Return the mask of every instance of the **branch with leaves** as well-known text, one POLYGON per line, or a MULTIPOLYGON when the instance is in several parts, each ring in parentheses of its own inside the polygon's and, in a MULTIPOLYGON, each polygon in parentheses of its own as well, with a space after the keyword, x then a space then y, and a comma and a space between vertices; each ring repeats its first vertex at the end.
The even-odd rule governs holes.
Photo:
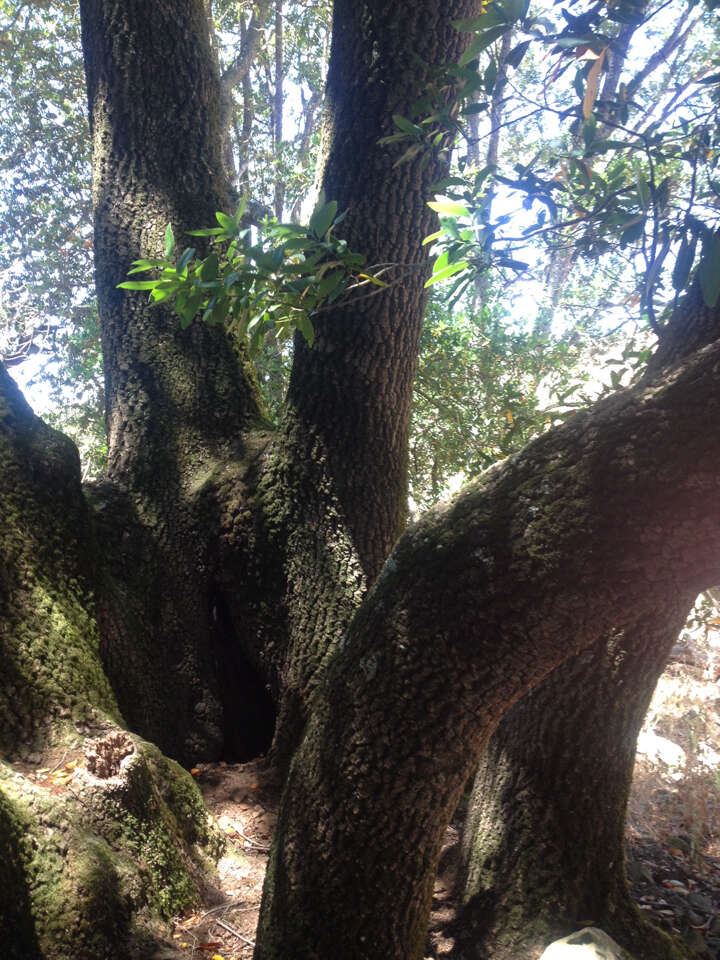
POLYGON ((174 262, 175 240, 171 225, 166 228, 164 258, 135 260, 129 275, 159 270, 159 277, 149 280, 129 280, 117 285, 124 290, 149 291, 151 301, 157 304, 170 302, 184 329, 197 318, 212 324, 225 323, 229 329, 246 342, 250 357, 255 357, 267 334, 272 334, 276 340, 284 340, 297 329, 311 346, 315 338, 312 318, 316 313, 368 287, 379 290, 389 285, 376 275, 363 271, 365 257, 348 249, 347 242, 335 235, 335 229, 344 219, 345 213, 337 214, 337 201, 319 202, 306 227, 266 220, 254 240, 252 230, 242 224, 247 202, 243 199, 233 217, 219 211, 216 215, 218 226, 190 231, 189 235, 210 239, 215 249, 202 259, 196 257, 196 247, 187 247, 174 262))

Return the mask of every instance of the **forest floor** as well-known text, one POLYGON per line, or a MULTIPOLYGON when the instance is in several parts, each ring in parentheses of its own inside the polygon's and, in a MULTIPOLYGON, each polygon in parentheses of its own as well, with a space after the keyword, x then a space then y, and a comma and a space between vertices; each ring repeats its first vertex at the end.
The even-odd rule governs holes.
MULTIPOLYGON (((720 701, 715 650, 686 643, 675 648, 673 660, 661 678, 640 737, 627 829, 627 865, 632 894, 638 906, 660 925, 683 936, 700 957, 720 960, 720 701)), ((227 854, 218 864, 223 900, 211 909, 179 919, 173 933, 173 949, 156 954, 158 960, 181 956, 190 960, 247 960, 251 958, 269 845, 279 801, 279 785, 270 775, 261 759, 245 765, 200 764, 196 776, 208 807, 228 837, 227 854)), ((452 953, 453 941, 443 933, 454 915, 453 848, 459 841, 459 825, 449 826, 435 892, 427 950, 428 957, 442 958, 452 953)))

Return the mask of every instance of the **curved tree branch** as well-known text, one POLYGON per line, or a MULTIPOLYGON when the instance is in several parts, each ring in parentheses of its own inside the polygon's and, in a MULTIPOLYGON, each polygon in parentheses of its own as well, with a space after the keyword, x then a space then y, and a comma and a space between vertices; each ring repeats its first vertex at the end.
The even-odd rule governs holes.
MULTIPOLYGON (((670 371, 606 399, 531 443, 524 451, 492 469, 449 504, 432 511, 401 538, 336 651, 326 682, 316 696, 312 720, 293 764, 275 838, 261 917, 257 960, 282 957, 363 960, 372 953, 405 960, 421 958, 435 869, 444 830, 467 776, 504 711, 560 662, 597 640, 629 625, 663 598, 702 588, 720 576, 720 389, 720 343, 715 342, 689 355, 670 371)), ((707 314, 705 328, 717 334, 720 315, 691 300, 686 310, 707 314)))

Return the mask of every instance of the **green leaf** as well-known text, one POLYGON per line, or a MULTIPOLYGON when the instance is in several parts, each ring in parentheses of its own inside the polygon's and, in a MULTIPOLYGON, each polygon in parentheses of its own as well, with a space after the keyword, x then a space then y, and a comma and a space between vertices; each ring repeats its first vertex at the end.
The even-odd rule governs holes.
POLYGON ((344 278, 345 274, 345 270, 336 270, 324 276, 318 285, 317 292, 320 299, 324 299, 329 296, 338 286, 344 278))
POLYGON ((180 292, 175 302, 175 311, 181 320, 181 328, 185 328, 190 324, 200 308, 204 299, 202 295, 197 293, 187 297, 180 292))
POLYGON ((322 239, 326 234, 333 222, 337 213, 338 201, 330 201, 329 203, 317 206, 312 215, 308 227, 308 232, 314 234, 317 238, 322 239))
POLYGON ((200 268, 200 279, 204 282, 210 282, 216 280, 218 275, 218 269, 219 263, 217 255, 213 253, 208 256, 203 262, 200 268))
POLYGON ((117 285, 117 288, 131 290, 152 290, 161 282, 158 280, 152 280, 148 281, 126 281, 117 285))
POLYGON ((432 243, 439 238, 444 234, 444 230, 441 229, 429 235, 423 239, 422 244, 423 246, 432 243))
POLYGON ((674 289, 680 291, 685 289, 687 285, 691 268, 694 260, 697 240, 695 236, 689 241, 687 237, 683 237, 677 256, 672 275, 672 283, 674 289))
POLYGON ((581 69, 576 71, 573 83, 575 91, 581 100, 583 99, 585 90, 585 78, 583 70, 581 69))
POLYGON ((625 246, 642 238, 645 227, 645 218, 641 218, 640 220, 632 224, 622 231, 620 238, 620 242, 621 246, 625 246))
POLYGON ((646 178, 644 171, 640 165, 637 165, 635 171, 636 181, 639 201, 643 209, 647 210, 650 204, 651 196, 650 187, 646 178))
POLYGON ((478 114, 487 111, 490 105, 486 102, 479 103, 472 103, 462 108, 461 113, 464 116, 468 116, 478 114))
POLYGON ((422 129, 403 116, 396 114, 394 114, 392 118, 395 125, 403 132, 414 136, 422 134, 422 129))
POLYGON ((164 267, 168 265, 167 260, 160 259, 133 260, 133 269, 128 271, 128 275, 132 275, 136 273, 141 272, 160 267, 164 267))
POLYGON ((221 227, 227 232, 231 234, 235 233, 237 229, 237 224, 235 220, 223 212, 216 212, 216 218, 221 227))
POLYGON ((594 139, 597 128, 597 121, 595 115, 591 114, 587 121, 583 124, 582 135, 586 149, 590 147, 594 139))
POLYGON ((420 143, 414 143, 397 159, 393 165, 393 169, 404 163, 408 162, 414 158, 418 153, 422 152, 425 148, 424 144, 420 143))
POLYGON ((513 67, 519 66, 529 47, 531 41, 527 40, 518 44, 510 51, 505 59, 506 65, 513 67))
POLYGON ((175 246, 175 240, 172 228, 169 223, 166 227, 164 237, 164 251, 165 257, 168 261, 172 257, 175 246))
POLYGON ((529 0, 503 0, 499 6, 506 19, 512 23, 525 17, 527 13, 529 5, 529 0))
POLYGON ((427 288, 465 269, 469 266, 468 262, 463 260, 449 265, 438 273, 434 273, 424 285, 427 288))
POLYGON ((497 65, 495 60, 493 57, 485 71, 483 81, 485 90, 488 95, 492 93, 497 77, 497 65))
POLYGON ((456 20, 452 22, 453 27, 460 32, 469 32, 474 33, 480 31, 486 31, 490 28, 507 22, 504 13, 497 5, 494 4, 483 13, 476 17, 456 20))
POLYGON ((303 335, 309 347, 312 347, 315 337, 313 325, 311 320, 307 313, 301 312, 295 319, 295 324, 297 328, 303 335))
POLYGON ((178 261, 176 269, 179 274, 183 273, 195 253, 195 248, 189 247, 184 250, 179 260, 178 261))
POLYGON ((178 284, 172 284, 174 285, 158 286, 151 293, 151 298, 155 303, 159 303, 169 299, 174 296, 174 295, 178 289, 178 284))
POLYGON ((447 198, 441 198, 438 200, 428 202, 428 206, 433 210, 441 215, 457 217, 462 216, 470 216, 469 212, 466 206, 456 201, 453 201, 447 198))
POLYGON ((478 55, 511 28, 506 22, 499 25, 486 30, 474 38, 459 60, 459 65, 464 66, 471 61, 477 59, 478 55))
POLYGON ((213 228, 206 228, 188 231, 187 230, 187 235, 192 236, 215 236, 226 235, 226 230, 221 227, 217 227, 213 228))
POLYGON ((225 297, 216 302, 206 321, 212 325, 222 323, 226 320, 229 310, 229 302, 225 297))

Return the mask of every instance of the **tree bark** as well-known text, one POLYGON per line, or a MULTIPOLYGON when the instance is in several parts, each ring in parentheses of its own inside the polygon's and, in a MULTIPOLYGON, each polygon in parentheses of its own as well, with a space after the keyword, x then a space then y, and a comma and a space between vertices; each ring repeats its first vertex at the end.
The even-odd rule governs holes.
POLYGON ((375 578, 407 520, 407 451, 412 387, 426 295, 423 285, 430 269, 422 239, 432 231, 436 217, 427 206, 430 185, 442 177, 447 165, 436 157, 422 170, 420 160, 393 168, 398 152, 378 145, 378 139, 393 132, 392 114, 410 115, 428 80, 427 68, 457 59, 467 38, 452 27, 452 20, 473 14, 477 0, 455 0, 440 9, 431 0, 402 7, 336 0, 323 125, 325 162, 322 181, 325 195, 348 214, 339 231, 351 249, 364 253, 368 264, 391 265, 389 288, 313 316, 316 338, 312 348, 297 336, 281 439, 274 469, 274 488, 286 491, 284 524, 288 532, 288 606, 291 629, 281 670, 285 694, 278 721, 274 755, 285 762, 298 742, 315 686, 367 587, 375 578))
MULTIPOLYGON (((655 611, 617 637, 604 638, 562 666, 505 715, 481 760, 464 829, 462 884, 463 909, 454 926, 459 957, 509 957, 524 949, 529 957, 541 954, 544 944, 573 930, 589 918, 646 960, 685 955, 684 947, 645 923, 630 902, 625 879, 623 846, 626 808, 633 770, 637 737, 653 691, 696 594, 669 596, 655 611)), ((699 291, 694 289, 657 350, 646 379, 688 356, 715 335, 717 312, 703 307, 699 291)))
POLYGON ((149 745, 127 734, 101 664, 92 590, 98 553, 92 516, 81 490, 79 457, 73 443, 34 416, 13 382, 0 365, 0 597, 0 911, 0 940, 5 958, 43 960, 120 960, 144 954, 154 941, 153 924, 187 908, 198 897, 198 883, 208 886, 209 857, 218 854, 219 842, 209 828, 199 793, 190 776, 149 745), (104 752, 110 763, 102 769, 91 760, 104 752), (56 768, 65 777, 54 780, 41 772, 56 768))
MULTIPOLYGON (((53 959, 132 956, 133 915, 148 903, 157 916, 181 910, 193 898, 204 851, 214 848, 192 782, 153 748, 122 731, 120 717, 184 761, 241 751, 268 682, 281 708, 276 754, 285 763, 308 722, 288 779, 265 892, 257 957, 365 960, 371 956, 415 960, 421 953, 441 836, 463 785, 505 710, 568 657, 720 578, 718 343, 690 352, 681 343, 674 369, 578 414, 402 536, 387 562, 383 562, 405 524, 407 423, 428 264, 415 254, 433 216, 424 203, 443 165, 393 167, 395 154, 376 141, 390 132, 392 113, 409 114, 433 65, 456 58, 464 41, 451 22, 477 10, 476 0, 393 6, 337 0, 328 93, 326 195, 349 210, 342 232, 370 263, 393 263, 399 279, 388 290, 315 317, 316 346, 297 343, 286 414, 276 435, 261 421, 251 379, 222 329, 193 324, 184 333, 167 311, 149 308, 141 295, 119 293, 131 260, 160 252, 166 222, 181 232, 210 222, 224 202, 221 104, 200 0, 81 0, 93 145, 97 279, 106 366, 110 461, 109 477, 83 500, 73 448, 31 416, 5 377, 0 381, 1 494, 14 512, 2 554, 10 559, 1 577, 3 667, 8 673, 0 736, 47 737, 46 714, 61 721, 53 742, 109 730, 131 759, 100 789, 87 757, 78 806, 36 795, 26 770, 3 767, 0 839, 13 852, 1 882, 26 887, 0 902, 74 904, 70 923, 61 909, 41 915, 33 931, 19 923, 15 951, 36 949, 53 959), (18 823, 42 838, 44 828, 72 815, 71 843, 59 834, 37 883, 18 823), (130 852, 140 850, 138 883, 122 879, 130 852), (24 721, 19 698, 44 722, 24 721), (97 583, 98 632, 89 584, 97 583), (150 824, 151 850, 136 824, 150 824)), ((697 349, 717 336, 718 311, 690 310, 697 349)))
MULTIPOLYGON (((662 376, 611 397, 535 441, 444 508, 434 510, 401 538, 375 585, 355 617, 317 693, 306 735, 293 762, 274 841, 259 928, 257 959, 385 956, 410 960, 421 956, 436 864, 444 830, 463 785, 504 711, 556 666, 585 647, 626 631, 674 598, 683 601, 716 578, 718 570, 718 486, 716 476, 720 446, 714 424, 720 405, 717 382, 720 346, 716 341, 662 376)), ((715 309, 707 323, 717 333, 720 310, 715 309)))
POLYGON ((463 906, 455 922, 455 956, 467 958, 538 958, 548 943, 590 922, 604 929, 639 960, 658 960, 690 956, 691 952, 646 922, 631 902, 625 876, 624 837, 626 808, 631 784, 638 735, 657 680, 694 598, 689 594, 662 601, 653 614, 600 641, 556 669, 504 716, 481 759, 463 834, 463 906))
POLYGON ((96 282, 103 343, 109 456, 108 479, 92 492, 105 551, 100 608, 103 659, 122 710, 132 727, 184 762, 224 755, 240 759, 268 746, 272 733, 272 713, 259 667, 256 637, 268 631, 253 629, 257 616, 244 605, 239 623, 233 622, 225 589, 234 590, 234 607, 252 596, 256 608, 263 605, 268 587, 258 583, 260 562, 259 525, 250 517, 249 502, 258 459, 269 435, 261 420, 252 378, 223 329, 196 322, 183 331, 169 309, 149 306, 145 294, 117 290, 134 259, 161 256, 166 225, 170 223, 181 246, 185 231, 215 222, 215 211, 228 207, 222 149, 224 130, 220 84, 211 50, 204 8, 201 0, 147 3, 105 0, 80 4, 93 148, 96 282), (228 583, 228 567, 239 576, 242 590, 228 583), (266 730, 253 734, 260 710, 266 730))

